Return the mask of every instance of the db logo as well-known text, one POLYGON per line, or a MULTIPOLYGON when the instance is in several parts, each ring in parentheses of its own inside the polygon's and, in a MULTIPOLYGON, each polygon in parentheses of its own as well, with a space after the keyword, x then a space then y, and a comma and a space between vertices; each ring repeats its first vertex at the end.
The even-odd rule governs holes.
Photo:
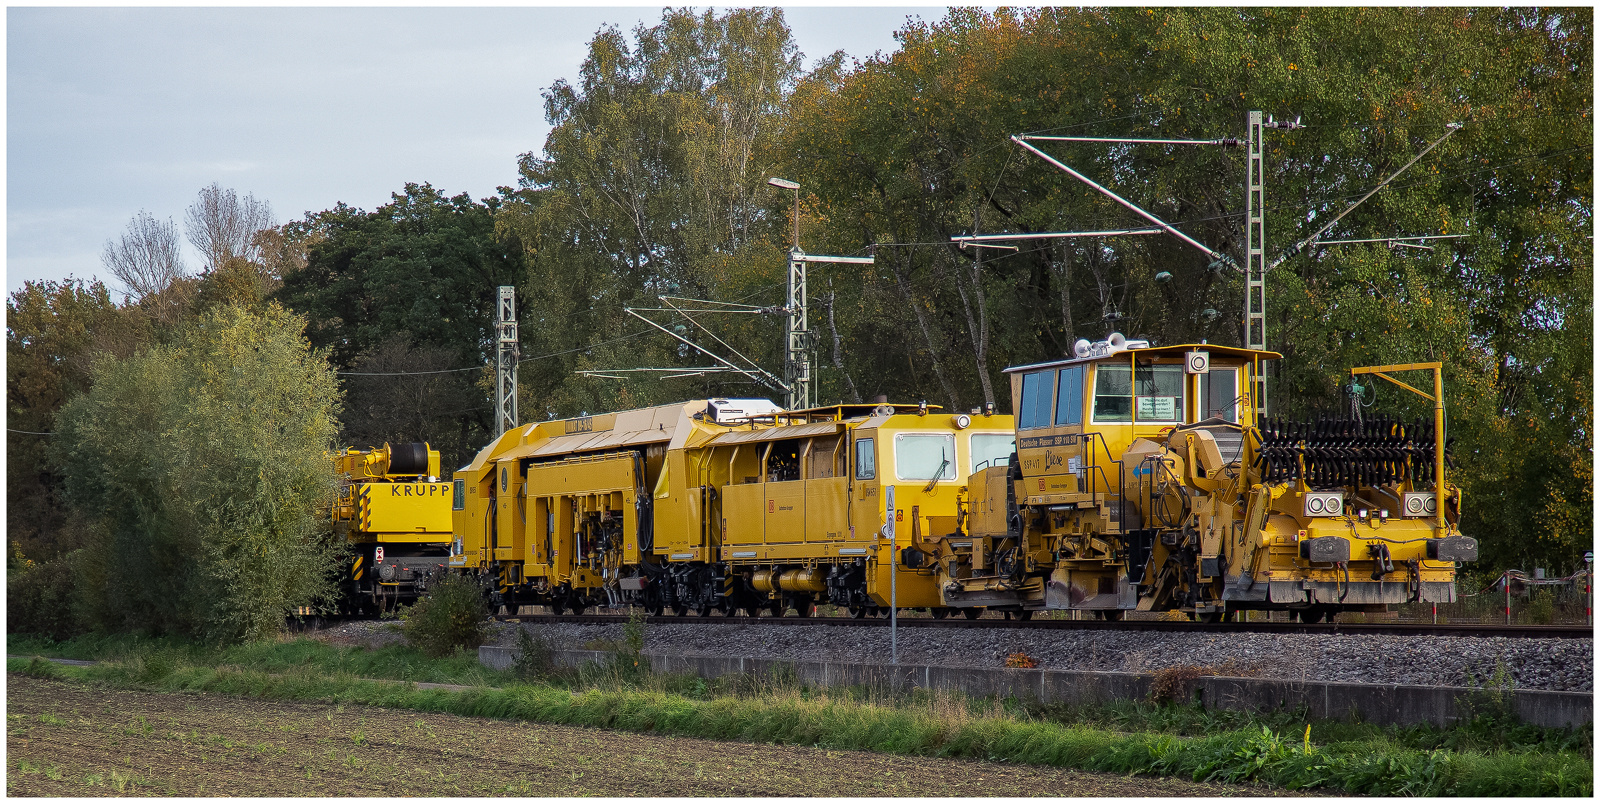
POLYGON ((1045 490, 1045 480, 1041 479, 1038 482, 1038 490, 1042 492, 1045 490))
POLYGON ((375 562, 382 562, 384 558, 384 549, 381 545, 375 548, 375 562))
POLYGON ((768 513, 775 513, 775 504, 773 500, 768 500, 768 513))

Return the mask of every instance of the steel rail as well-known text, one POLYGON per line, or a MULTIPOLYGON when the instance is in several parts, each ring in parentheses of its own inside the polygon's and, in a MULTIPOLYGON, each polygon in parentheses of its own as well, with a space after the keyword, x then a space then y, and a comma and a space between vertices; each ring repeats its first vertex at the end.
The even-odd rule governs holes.
MULTIPOLYGON (((991 618, 969 620, 961 617, 956 619, 911 618, 898 620, 899 627, 930 628, 1028 628, 1050 630, 1233 633, 1245 632, 1292 635, 1360 635, 1535 638, 1546 639, 1593 638, 1594 628, 1588 625, 1545 625, 1523 626, 1496 624, 1333 623, 1257 622, 1205 623, 1169 620, 1006 620, 991 618)), ((648 617, 646 623, 658 625, 679 624, 716 624, 794 626, 799 625, 879 627, 889 628, 888 618, 798 617, 767 618, 689 615, 648 617)), ((628 622, 628 616, 617 614, 565 615, 505 615, 495 615, 496 620, 532 623, 611 624, 628 622)))

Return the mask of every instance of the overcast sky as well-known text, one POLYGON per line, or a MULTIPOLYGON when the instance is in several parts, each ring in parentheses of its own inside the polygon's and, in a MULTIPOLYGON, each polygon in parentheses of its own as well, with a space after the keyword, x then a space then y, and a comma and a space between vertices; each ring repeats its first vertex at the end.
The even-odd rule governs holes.
MULTIPOLYGON (((7 75, 6 285, 8 295, 28 280, 105 275, 98 255, 140 209, 179 222, 200 188, 214 181, 271 203, 279 223, 344 202, 370 211, 409 181, 429 182, 442 191, 482 198, 516 181, 516 156, 541 149, 547 132, 540 93, 557 78, 575 79, 588 42, 600 25, 612 22, 625 30, 659 21, 661 8, 575 8, 386 9, 378 8, 8 8, 6 15, 7 75)), ((859 58, 896 49, 892 34, 910 16, 935 21, 945 10, 931 7, 861 8, 790 7, 784 13, 808 65, 837 49, 859 58)), ((191 271, 200 262, 186 246, 191 271)))

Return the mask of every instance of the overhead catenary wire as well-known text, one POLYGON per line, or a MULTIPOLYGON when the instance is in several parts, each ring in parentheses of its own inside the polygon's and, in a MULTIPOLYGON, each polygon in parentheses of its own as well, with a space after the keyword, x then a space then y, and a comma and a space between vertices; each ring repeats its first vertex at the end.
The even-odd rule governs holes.
MULTIPOLYGON (((628 340, 645 335, 654 334, 654 329, 643 329, 623 336, 546 354, 519 359, 517 365, 583 351, 628 340)), ((376 377, 397 376, 419 376, 487 370, 491 367, 485 365, 436 370, 403 372, 372 372, 336 371, 335 374, 341 376, 372 376, 376 377)), ((773 287, 781 287, 783 283, 775 283, 745 295, 740 299, 747 299, 773 287)), ((713 302, 720 304, 737 304, 737 302, 713 302)))

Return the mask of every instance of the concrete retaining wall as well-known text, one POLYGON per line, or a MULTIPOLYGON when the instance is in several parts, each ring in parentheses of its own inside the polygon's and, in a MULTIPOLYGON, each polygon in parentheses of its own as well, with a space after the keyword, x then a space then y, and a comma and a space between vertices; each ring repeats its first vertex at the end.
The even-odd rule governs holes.
MULTIPOLYGON (((645 653, 654 672, 688 673, 710 678, 732 674, 762 675, 792 672, 801 682, 820 687, 871 686, 912 687, 960 692, 979 697, 998 695, 1077 705, 1148 698, 1155 676, 1143 673, 903 665, 899 666, 815 661, 792 662, 748 657, 698 656, 645 653)), ((1304 706, 1312 718, 1355 719, 1382 725, 1428 723, 1443 727, 1460 717, 1459 707, 1481 691, 1466 688, 1391 684, 1372 684, 1203 676, 1188 683, 1188 688, 1205 707, 1262 711, 1304 706)), ((1593 720, 1593 693, 1532 690, 1516 690, 1515 709, 1524 722, 1548 727, 1587 727, 1593 720)), ((509 668, 515 660, 514 647, 480 647, 480 663, 495 669, 509 668)), ((553 660, 568 667, 606 659, 604 651, 553 651, 553 660)))

